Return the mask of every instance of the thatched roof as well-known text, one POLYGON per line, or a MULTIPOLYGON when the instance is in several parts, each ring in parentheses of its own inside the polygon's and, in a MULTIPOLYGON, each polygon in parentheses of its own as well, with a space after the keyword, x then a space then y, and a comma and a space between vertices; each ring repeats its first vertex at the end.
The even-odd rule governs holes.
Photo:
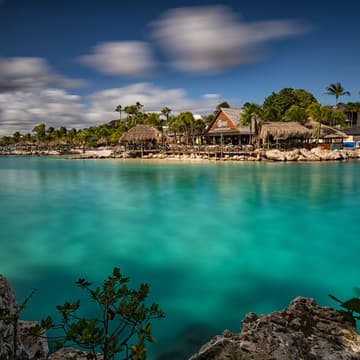
POLYGON ((261 129, 259 136, 264 142, 271 136, 275 140, 286 140, 290 138, 298 138, 303 139, 311 137, 311 131, 297 122, 267 122, 262 124, 261 129))
MULTIPOLYGON (((331 127, 324 124, 321 124, 320 134, 319 138, 324 139, 331 139, 346 138, 349 136, 348 135, 341 131, 331 127)), ((319 122, 312 120, 310 120, 305 123, 305 127, 307 127, 312 133, 312 138, 317 138, 317 133, 316 128, 317 130, 319 126, 319 122)))
POLYGON ((125 142, 130 142, 134 143, 138 142, 155 141, 160 142, 162 138, 162 135, 160 131, 159 131, 155 128, 149 125, 139 124, 132 128, 128 131, 122 135, 119 141, 120 143, 125 142))

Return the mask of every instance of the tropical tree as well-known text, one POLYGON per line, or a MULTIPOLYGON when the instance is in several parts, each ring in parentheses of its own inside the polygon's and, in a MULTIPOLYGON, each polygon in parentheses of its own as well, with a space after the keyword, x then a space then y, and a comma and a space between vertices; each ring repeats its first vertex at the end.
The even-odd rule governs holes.
POLYGON ((112 274, 105 279, 101 286, 95 287, 85 279, 81 278, 76 281, 76 285, 87 294, 89 298, 97 307, 93 313, 100 316, 84 317, 79 314, 80 300, 73 302, 66 302, 62 305, 58 305, 57 309, 61 316, 61 323, 57 326, 51 317, 42 320, 40 324, 29 329, 28 334, 34 336, 41 336, 43 330, 62 329, 65 335, 56 342, 56 347, 63 347, 65 343, 71 342, 80 348, 89 352, 88 359, 97 359, 97 352, 101 351, 103 360, 115 360, 121 353, 121 358, 125 360, 141 360, 146 359, 146 342, 156 342, 152 335, 152 320, 163 318, 165 314, 156 303, 149 304, 148 297, 150 290, 149 284, 142 283, 137 290, 129 288, 129 278, 123 276, 119 268, 114 268, 112 274))
POLYGON ((244 104, 243 108, 243 112, 240 120, 242 125, 250 125, 250 129, 252 132, 252 128, 254 125, 254 137, 257 141, 259 145, 259 142, 260 121, 263 115, 263 110, 261 106, 257 104, 248 102, 244 104))
POLYGON ((121 114, 122 116, 122 112, 123 108, 122 105, 117 105, 114 111, 117 112, 119 112, 119 117, 120 121, 122 117, 121 114))
POLYGON ((166 125, 170 124, 169 123, 169 117, 172 110, 170 108, 166 107, 162 108, 160 112, 161 112, 161 114, 165 116, 166 120, 166 125))
POLYGON ((44 141, 46 134, 46 125, 43 123, 35 126, 32 131, 33 132, 36 134, 36 139, 41 142, 42 141, 44 141))
POLYGON ((264 100, 263 107, 264 113, 263 111, 264 120, 273 121, 279 121, 283 119, 286 111, 293 105, 306 109, 311 103, 317 103, 316 98, 312 94, 305 90, 301 89, 284 88, 277 93, 274 92, 264 100))
POLYGON ((326 107, 322 107, 320 104, 316 103, 312 103, 306 110, 306 112, 307 116, 311 117, 314 121, 318 122, 319 124, 316 130, 317 142, 318 144, 319 142, 322 122, 324 118, 329 116, 328 108, 326 107))
POLYGON ((220 110, 222 108, 230 108, 230 104, 226 101, 224 101, 220 103, 216 106, 216 111, 220 110))
POLYGON ((306 109, 305 111, 305 109, 301 107, 296 105, 292 105, 289 109, 287 109, 284 115, 283 119, 286 121, 295 121, 301 123, 305 123, 307 119, 306 109))
POLYGON ((333 83, 329 85, 326 89, 326 90, 325 94, 333 96, 335 96, 336 101, 336 105, 337 107, 339 97, 342 96, 346 95, 350 96, 351 95, 349 91, 346 91, 340 82, 336 82, 338 83, 333 83))

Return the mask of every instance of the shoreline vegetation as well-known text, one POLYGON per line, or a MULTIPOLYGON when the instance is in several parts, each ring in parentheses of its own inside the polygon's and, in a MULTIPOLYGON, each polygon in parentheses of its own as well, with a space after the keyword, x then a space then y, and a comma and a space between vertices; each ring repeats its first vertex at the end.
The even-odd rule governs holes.
POLYGON ((155 112, 146 111, 143 104, 139 102, 127 106, 117 105, 114 110, 119 114, 119 118, 110 122, 81 129, 69 129, 64 126, 57 128, 42 123, 34 126, 31 132, 24 134, 17 131, 11 136, 3 136, 0 140, 0 155, 48 155, 63 156, 78 159, 105 158, 128 158, 190 160, 257 161, 313 161, 358 159, 360 144, 360 103, 341 103, 337 100, 342 96, 351 94, 339 83, 333 83, 326 88, 326 94, 335 96, 335 106, 322 106, 313 95, 304 89, 284 88, 277 93, 274 92, 265 99, 262 105, 246 102, 241 109, 233 108, 225 101, 217 105, 213 112, 207 115, 197 115, 187 111, 173 114, 171 109, 167 107, 155 112))
POLYGON ((149 149, 145 151, 139 149, 127 150, 122 147, 104 147, 91 150, 71 149, 64 151, 51 149, 45 150, 19 150, 15 149, 1 150, 0 155, 11 156, 59 156, 68 159, 133 159, 138 158, 148 160, 154 159, 159 160, 194 161, 231 161, 235 162, 248 161, 252 162, 257 161, 278 161, 283 162, 306 161, 342 161, 360 159, 360 149, 342 149, 328 150, 321 147, 316 147, 309 150, 305 148, 286 149, 254 149, 250 147, 245 148, 233 146, 213 146, 176 146, 163 149, 149 149))

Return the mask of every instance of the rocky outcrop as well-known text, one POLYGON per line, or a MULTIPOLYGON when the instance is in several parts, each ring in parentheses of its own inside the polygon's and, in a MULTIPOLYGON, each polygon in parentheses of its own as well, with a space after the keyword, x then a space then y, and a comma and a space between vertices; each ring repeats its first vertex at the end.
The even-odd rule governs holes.
POLYGON ((216 336, 209 342, 201 347, 198 353, 192 356, 189 360, 220 360, 225 359, 250 360, 297 360, 301 359, 312 360, 360 360, 360 337, 357 333, 355 325, 353 321, 346 320, 340 312, 330 308, 318 306, 313 299, 298 297, 291 302, 288 308, 278 312, 274 312, 267 315, 258 316, 254 313, 249 313, 243 321, 241 332, 237 334, 233 334, 227 330, 220 336, 216 336))
POLYGON ((23 360, 47 359, 48 351, 47 341, 42 338, 37 338, 27 335, 26 329, 37 324, 36 322, 20 321, 18 319, 18 307, 13 290, 6 278, 0 275, 0 359, 5 360, 14 358, 14 352, 16 359, 23 360))
MULTIPOLYGON (((81 360, 88 360, 93 357, 89 357, 89 353, 83 351, 78 349, 75 349, 71 347, 66 347, 68 348, 63 348, 52 354, 48 357, 48 360, 74 360, 72 359, 81 360)), ((102 360, 103 356, 99 354, 97 354, 97 360, 102 360)))

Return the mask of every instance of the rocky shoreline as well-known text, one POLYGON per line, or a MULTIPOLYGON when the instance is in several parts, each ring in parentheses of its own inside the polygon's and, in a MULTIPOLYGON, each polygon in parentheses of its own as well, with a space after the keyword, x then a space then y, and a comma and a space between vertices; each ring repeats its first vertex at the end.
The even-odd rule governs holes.
MULTIPOLYGON (((258 149, 253 151, 249 151, 241 153, 224 153, 221 157, 219 153, 211 153, 192 151, 178 151, 177 153, 155 152, 149 152, 145 154, 140 158, 145 159, 172 160, 194 160, 217 161, 263 161, 288 162, 323 161, 343 161, 356 159, 360 159, 360 149, 352 149, 328 150, 318 147, 308 150, 304 148, 287 150, 271 149, 258 149)), ((3 152, 0 155, 35 156, 62 156, 66 158, 75 159, 120 159, 139 158, 138 152, 127 151, 117 152, 112 149, 98 149, 100 150, 74 151, 64 154, 55 150, 36 152, 21 151, 3 152)))
MULTIPOLYGON (((292 301, 286 309, 268 314, 259 316, 254 313, 249 313, 242 322, 241 331, 235 334, 226 329, 222 335, 215 336, 212 340, 202 346, 189 360, 216 360, 231 359, 254 360, 297 360, 302 359, 315 360, 319 359, 328 360, 360 360, 360 336, 356 330, 355 320, 346 318, 338 311, 331 308, 318 306, 313 299, 298 297, 292 301)), ((0 274, 0 359, 7 360, 88 360, 90 355, 83 351, 69 347, 61 349, 49 355, 49 349, 46 337, 42 338, 29 336, 25 329, 38 323, 35 322, 12 320, 18 311, 18 307, 12 287, 5 277, 0 274), (16 344, 16 349, 14 355, 14 344, 16 344)), ((96 357, 101 360, 102 355, 96 357)))

